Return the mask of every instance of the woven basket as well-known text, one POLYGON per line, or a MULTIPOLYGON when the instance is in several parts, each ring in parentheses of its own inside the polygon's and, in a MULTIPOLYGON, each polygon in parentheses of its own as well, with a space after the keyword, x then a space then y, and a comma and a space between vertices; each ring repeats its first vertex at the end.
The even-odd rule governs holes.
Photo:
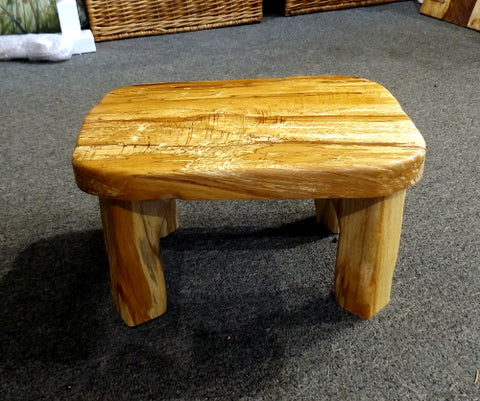
POLYGON ((284 14, 288 16, 303 14, 321 11, 326 11, 354 7, 389 3, 404 0, 286 0, 284 14))
POLYGON ((152 0, 85 0, 88 12, 90 27, 96 41, 110 40, 141 36, 180 32, 256 22, 262 20, 262 0, 152 0))

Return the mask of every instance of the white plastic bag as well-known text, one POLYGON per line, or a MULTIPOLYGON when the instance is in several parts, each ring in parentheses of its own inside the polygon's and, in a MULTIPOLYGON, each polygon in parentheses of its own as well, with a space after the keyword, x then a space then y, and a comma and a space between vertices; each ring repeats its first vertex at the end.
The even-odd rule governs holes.
POLYGON ((74 44, 72 40, 68 39, 60 34, 27 34, 25 35, 0 35, 0 60, 20 59, 28 59, 34 61, 61 61, 70 59, 72 57, 74 44))

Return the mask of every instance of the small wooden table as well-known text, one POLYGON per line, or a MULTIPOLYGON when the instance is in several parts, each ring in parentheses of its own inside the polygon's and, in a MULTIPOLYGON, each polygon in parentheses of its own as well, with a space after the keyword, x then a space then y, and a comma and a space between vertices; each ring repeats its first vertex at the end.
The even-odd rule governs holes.
POLYGON ((317 220, 339 235, 335 277, 336 300, 344 308, 364 318, 373 316, 388 303, 400 238, 405 190, 420 179, 424 166, 425 143, 421 135, 395 99, 384 87, 364 79, 340 76, 321 76, 223 81, 162 83, 125 87, 110 92, 86 117, 73 154, 73 165, 77 184, 83 190, 99 197, 106 247, 110 264, 112 292, 116 308, 128 325, 137 325, 162 314, 166 309, 166 292, 159 249, 159 238, 177 229, 176 199, 193 200, 266 199, 315 199, 317 220))

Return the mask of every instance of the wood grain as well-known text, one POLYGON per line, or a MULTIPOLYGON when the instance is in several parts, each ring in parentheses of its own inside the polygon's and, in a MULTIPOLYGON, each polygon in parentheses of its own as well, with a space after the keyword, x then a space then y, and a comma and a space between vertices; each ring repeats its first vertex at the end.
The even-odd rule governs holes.
POLYGON ((365 79, 339 76, 240 80, 150 84, 121 88, 110 93, 89 113, 82 127, 73 156, 73 164, 78 186, 85 191, 106 198, 129 200, 146 200, 175 198, 195 200, 233 199, 334 198, 376 197, 389 195, 415 184, 422 175, 426 144, 421 135, 395 99, 384 87, 365 79))
POLYGON ((128 325, 136 325, 162 314, 166 307, 166 297, 158 239, 177 228, 175 199, 200 200, 231 199, 263 199, 316 198, 317 220, 334 232, 340 231, 335 277, 336 298, 339 304, 362 317, 371 317, 388 302, 400 236, 405 190, 421 178, 425 155, 425 143, 420 133, 388 90, 373 82, 359 78, 339 76, 262 79, 149 84, 122 88, 110 92, 87 116, 80 132, 72 159, 77 185, 86 192, 99 196, 115 306, 128 325))
POLYGON ((480 30, 480 0, 424 0, 420 9, 421 13, 459 25, 477 30, 480 30))
POLYGON ((390 196, 382 198, 354 199, 342 199, 335 203, 339 220, 340 229, 335 274, 335 296, 338 304, 353 313, 363 318, 371 318, 389 302, 393 275, 398 253, 402 225, 404 200, 406 191, 402 190, 390 196))
POLYGON ((166 309, 166 290, 159 247, 159 237, 167 235, 177 228, 176 200, 168 200, 132 202, 100 198, 100 203, 105 243, 110 266, 111 287, 114 304, 119 314, 129 326, 134 326, 147 321, 164 313, 166 309))
POLYGON ((315 199, 316 219, 317 223, 321 224, 331 232, 338 234, 340 231, 337 213, 335 207, 337 200, 327 199, 315 199))

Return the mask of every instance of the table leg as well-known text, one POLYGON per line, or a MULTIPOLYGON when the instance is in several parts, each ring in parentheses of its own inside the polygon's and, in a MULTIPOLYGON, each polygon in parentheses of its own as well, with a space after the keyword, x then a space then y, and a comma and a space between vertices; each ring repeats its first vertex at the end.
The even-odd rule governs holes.
POLYGON ((106 249, 110 265, 111 288, 113 299, 116 309, 127 325, 134 326, 147 321, 164 313, 166 309, 166 290, 159 247, 159 237, 166 236, 177 228, 176 200, 139 201, 133 202, 100 198, 100 205, 106 249))
POLYGON ((360 199, 340 199, 336 205, 340 229, 335 274, 335 298, 340 306, 363 318, 371 318, 389 302, 393 274, 397 258, 401 231, 405 193, 405 189, 392 195, 382 198, 360 199))
POLYGON ((331 232, 337 234, 339 233, 339 226, 337 214, 335 207, 338 200, 334 199, 315 199, 316 215, 316 219, 317 223, 321 224, 331 232))

